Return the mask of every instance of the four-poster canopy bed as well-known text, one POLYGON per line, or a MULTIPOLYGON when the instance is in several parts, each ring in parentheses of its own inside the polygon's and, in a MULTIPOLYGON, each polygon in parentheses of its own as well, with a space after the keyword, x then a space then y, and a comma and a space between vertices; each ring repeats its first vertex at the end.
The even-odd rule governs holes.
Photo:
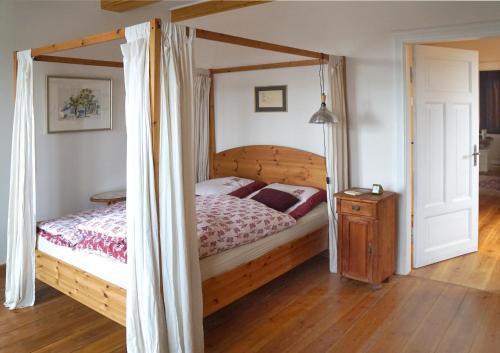
MULTIPOLYGON (((273 146, 244 146, 216 153, 215 146, 215 118, 213 77, 219 73, 316 65, 327 61, 327 54, 294 48, 197 29, 194 35, 198 38, 307 57, 313 59, 278 63, 211 69, 210 74, 212 79, 209 104, 209 161, 211 178, 234 176, 271 183, 275 182, 308 186, 325 189, 326 179, 325 158, 311 153, 292 148, 273 146)), ((328 224, 323 224, 294 240, 283 244, 260 256, 224 272, 205 279, 202 284, 204 308, 203 315, 207 316, 293 268, 310 258, 328 249, 328 224)), ((36 249, 36 278, 44 282, 120 324, 125 325, 126 290, 36 249)), ((160 107, 160 55, 161 21, 153 18, 150 22, 149 53, 149 74, 151 125, 155 188, 158 190, 159 171, 160 135, 159 125, 160 107)), ((125 29, 118 29, 114 31, 32 49, 31 54, 35 61, 53 62, 71 64, 114 67, 123 67, 121 62, 52 56, 47 54, 118 40, 125 39, 125 29)), ((17 58, 14 54, 14 72, 16 73, 17 58)))

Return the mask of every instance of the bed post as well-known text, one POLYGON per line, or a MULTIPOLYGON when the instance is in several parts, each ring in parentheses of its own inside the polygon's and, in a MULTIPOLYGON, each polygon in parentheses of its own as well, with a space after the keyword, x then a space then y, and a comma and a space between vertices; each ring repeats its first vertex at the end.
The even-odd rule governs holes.
POLYGON ((159 194, 159 153, 160 146, 159 142, 160 132, 160 74, 161 32, 161 19, 154 19, 150 21, 150 44, 149 48, 150 70, 149 74, 150 84, 150 105, 151 123, 152 145, 153 155, 154 173, 156 196, 156 201, 158 206, 159 194))
MULTIPOLYGON (((149 55, 150 65, 149 69, 150 91, 150 103, 151 125, 152 151, 153 156, 154 178, 157 210, 159 210, 159 167, 160 145, 160 80, 161 50, 161 19, 151 19, 150 24, 149 55)), ((158 219, 158 241, 160 242, 161 235, 160 232, 159 217, 158 219)), ((160 282, 161 294, 163 297, 163 281, 160 282)), ((162 256, 160 252, 159 257, 160 263, 162 263, 162 256)), ((160 276, 162 279, 162 271, 160 265, 160 276)))
POLYGON ((214 163, 216 150, 215 146, 216 142, 215 137, 215 125, 214 96, 215 92, 214 91, 214 75, 212 71, 213 70, 209 70, 210 80, 209 106, 209 166, 209 177, 210 179, 214 178, 214 163))

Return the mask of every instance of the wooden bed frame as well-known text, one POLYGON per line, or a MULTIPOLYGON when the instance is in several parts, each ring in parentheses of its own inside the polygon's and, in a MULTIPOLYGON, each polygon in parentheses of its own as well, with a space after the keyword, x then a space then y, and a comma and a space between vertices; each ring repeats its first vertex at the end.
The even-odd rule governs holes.
MULTIPOLYGON (((210 76, 212 80, 209 103, 209 127, 210 131, 209 148, 210 173, 211 177, 234 175, 270 182, 280 182, 325 188, 325 158, 307 152, 285 147, 269 146, 248 146, 215 153, 214 75, 242 71, 271 69, 315 65, 327 62, 328 54, 291 47, 199 29, 194 29, 197 38, 264 50, 301 56, 309 59, 266 64, 210 69, 210 76)), ((284 273, 326 249, 328 245, 328 227, 324 226, 301 238, 281 246, 254 260, 239 266, 227 272, 208 279, 203 282, 204 305, 204 316, 207 316, 284 273)), ((125 325, 126 290, 107 282, 37 250, 36 255, 36 277, 42 281, 118 323, 125 325)), ((31 55, 35 61, 120 68, 124 64, 120 62, 48 55, 57 52, 85 47, 124 39, 125 35, 124 27, 113 31, 84 37, 31 49, 31 55)), ((156 189, 158 180, 160 97, 160 86, 161 20, 153 18, 150 22, 150 69, 149 73, 153 155, 155 171, 156 189)), ((14 94, 16 90, 17 68, 17 57, 14 51, 14 94)))
MULTIPOLYGON (((325 225, 302 237, 278 247, 260 257, 219 275, 206 279, 203 283, 204 316, 209 315, 267 283, 328 248, 328 226, 325 225)), ((260 180, 268 183, 278 182, 325 188, 325 159, 315 154, 291 148, 265 145, 267 146, 248 146, 236 148, 216 154, 214 162, 215 177, 238 176, 260 180)), ((103 280, 42 252, 36 250, 36 277, 43 282, 57 289, 105 316, 125 326, 126 290, 103 280)))

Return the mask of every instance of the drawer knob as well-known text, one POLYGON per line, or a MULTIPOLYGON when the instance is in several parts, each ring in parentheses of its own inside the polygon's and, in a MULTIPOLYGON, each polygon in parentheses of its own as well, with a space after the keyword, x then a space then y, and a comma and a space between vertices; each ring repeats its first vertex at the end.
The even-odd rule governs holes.
POLYGON ((352 210, 355 211, 359 211, 360 210, 360 206, 358 205, 352 205, 352 210))

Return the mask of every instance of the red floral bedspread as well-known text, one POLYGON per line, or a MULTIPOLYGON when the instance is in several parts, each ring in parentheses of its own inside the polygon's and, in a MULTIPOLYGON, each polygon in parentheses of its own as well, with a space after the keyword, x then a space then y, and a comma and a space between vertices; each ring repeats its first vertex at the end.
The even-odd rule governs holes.
POLYGON ((126 238, 120 238, 109 236, 102 234, 97 233, 88 236, 81 242, 75 246, 75 249, 111 258, 119 261, 125 263, 127 262, 127 242, 126 238))
MULTIPOLYGON (((260 239, 279 232, 294 225, 296 221, 293 217, 270 208, 252 199, 241 199, 237 197, 226 195, 208 195, 196 197, 197 223, 197 230, 199 241, 199 254, 201 258, 216 254, 260 239)), ((100 214, 94 213, 94 217, 81 222, 74 221, 82 219, 72 215, 73 222, 70 222, 70 226, 75 234, 69 239, 81 238, 76 244, 71 245, 77 250, 86 251, 115 259, 126 263, 127 255, 126 222, 126 215, 125 203, 98 210, 102 210, 100 214)), ((54 237, 51 233, 42 232, 40 235, 59 245, 66 245, 55 241, 63 238, 54 237)), ((67 216, 57 226, 61 226, 67 222, 67 216)), ((67 230, 63 230, 59 232, 66 234, 67 230)))
POLYGON ((127 259, 127 233, 126 210, 124 207, 115 212, 92 219, 77 226, 78 231, 85 236, 83 240, 75 246, 75 250, 81 250, 111 258, 126 263, 127 259))
POLYGON ((200 258, 206 257, 212 255, 252 242, 279 232, 294 225, 296 221, 294 218, 284 213, 279 212, 251 199, 241 199, 227 195, 210 195, 196 197, 197 221, 197 228, 199 240, 199 250, 200 258))
POLYGON ((104 216, 117 217, 125 213, 126 203, 124 202, 120 202, 110 206, 92 209, 91 209, 65 216, 60 218, 38 222, 38 235, 43 237, 49 241, 62 246, 68 246, 72 247, 79 243, 85 238, 86 234, 78 231, 77 227, 86 222, 90 222, 104 216))

